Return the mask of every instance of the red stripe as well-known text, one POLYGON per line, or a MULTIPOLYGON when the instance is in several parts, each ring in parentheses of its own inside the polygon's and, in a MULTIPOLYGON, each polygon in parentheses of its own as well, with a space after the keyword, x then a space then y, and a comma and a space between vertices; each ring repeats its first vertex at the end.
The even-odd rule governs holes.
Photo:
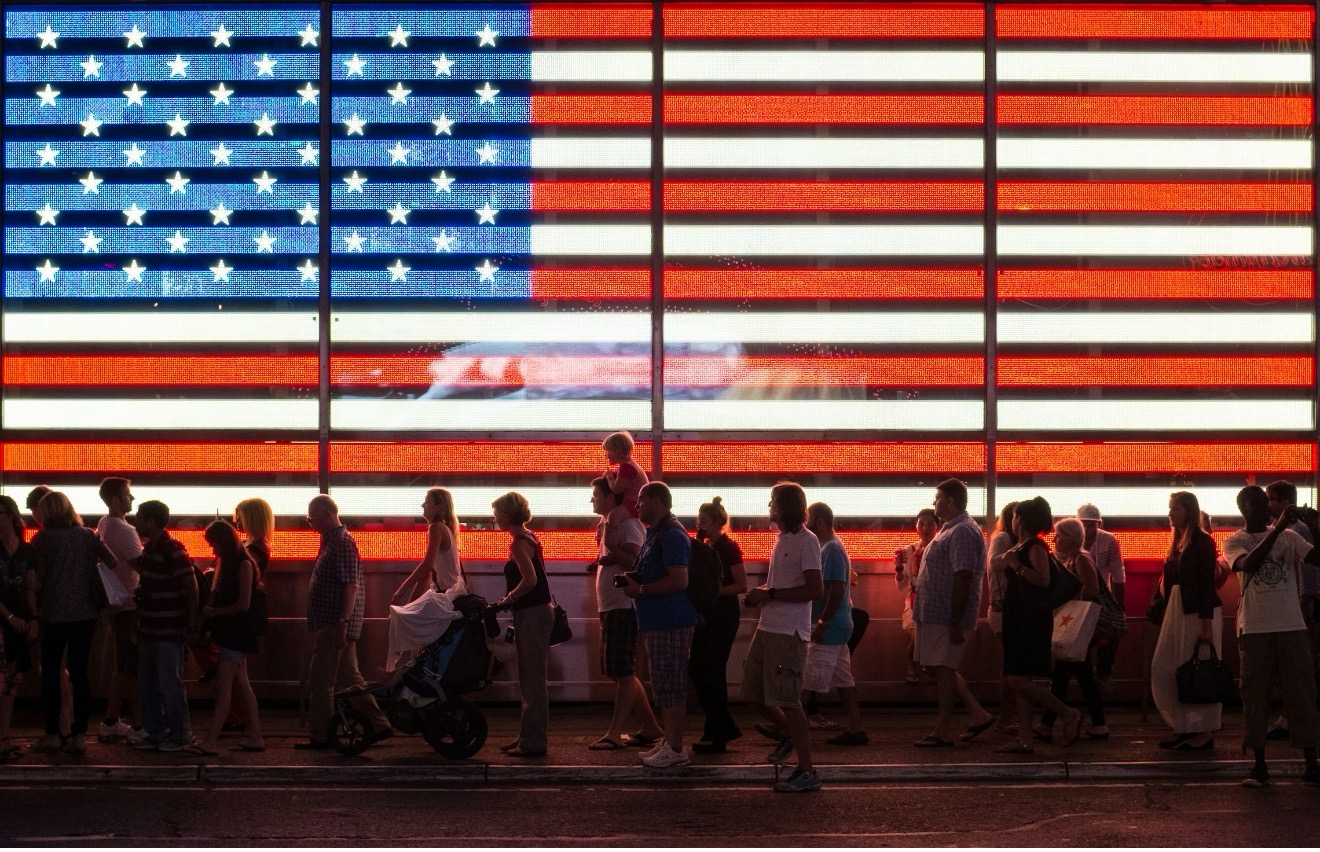
POLYGON ((1311 299, 1314 291, 1313 273, 1310 269, 1281 268, 1270 270, 1196 269, 1167 270, 1153 269, 1000 269, 997 276, 999 299, 1053 299, 1236 300, 1311 299))
POLYGON ((617 180, 613 181, 539 181, 531 183, 531 203, 533 211, 556 212, 649 212, 651 208, 650 182, 617 180))
POLYGON ((1001 212, 1141 212, 1310 213, 1312 209, 1312 183, 1269 183, 1059 182, 999 181, 998 186, 998 207, 1001 212))
POLYGON ((1143 474, 1253 472, 1275 475, 1316 472, 1317 444, 1304 442, 1216 442, 1212 443, 1111 443, 1093 444, 1071 443, 997 443, 996 448, 996 470, 1000 473, 1054 473, 1060 471, 1079 473, 1143 474))
POLYGON ((996 35, 1000 38, 1083 39, 1148 39, 1167 40, 1190 39, 1276 40, 1312 40, 1313 10, 1306 6, 1262 5, 1225 6, 1158 4, 1016 4, 998 6, 996 10, 996 35))
POLYGON ((1298 96, 1239 96, 1035 95, 1001 94, 996 99, 998 121, 1003 124, 1127 125, 1278 126, 1310 126, 1313 114, 1311 98, 1298 96))
POLYGON ((666 125, 791 124, 981 124, 984 120, 984 98, 979 95, 875 95, 853 94, 823 95, 765 95, 721 93, 717 95, 699 94, 671 94, 664 97, 664 121, 666 125))
POLYGON ((865 269, 772 269, 766 270, 714 268, 710 269, 673 269, 665 271, 665 296, 669 299, 729 299, 732 293, 741 300, 813 300, 822 298, 864 300, 962 300, 982 298, 984 294, 983 271, 979 268, 865 269))
POLYGON ((650 37, 652 17, 649 4, 632 2, 628 3, 597 3, 593 4, 561 3, 532 5, 530 11, 530 31, 533 38, 625 39, 650 37))
POLYGON ((637 301, 650 299, 651 275, 647 269, 605 267, 601 268, 570 268, 534 269, 531 273, 532 299, 567 299, 637 301))
MULTIPOLYGON (((974 181, 693 181, 670 180, 664 186, 664 207, 667 212, 726 214, 740 212, 774 213, 823 212, 980 212, 983 208, 983 183, 974 181)), ((650 208, 650 184, 646 181, 543 181, 532 183, 532 209, 539 212, 648 212, 650 208)))
POLYGON ((927 474, 933 471, 963 475, 984 473, 986 466, 986 448, 982 443, 932 442, 784 442, 666 443, 663 450, 666 476, 685 474, 701 476, 715 470, 725 474, 763 474, 771 470, 777 475, 804 476, 814 474, 927 474))
POLYGON ((685 2, 667 4, 664 9, 664 30, 666 38, 755 39, 793 38, 874 39, 914 38, 919 39, 958 38, 981 38, 984 34, 984 10, 980 4, 815 3, 798 6, 769 3, 714 3, 685 2))
POLYGON ((206 386, 254 386, 258 385, 317 386, 317 356, 199 356, 181 355, 131 356, 117 355, 69 355, 7 356, 3 359, 5 384, 17 386, 50 386, 95 385, 123 387, 132 386, 145 387, 179 385, 206 386))
POLYGON ((1314 383, 1314 360, 1308 357, 1264 356, 1211 357, 1178 355, 1166 357, 1158 356, 1033 357, 1025 356, 1003 356, 997 360, 997 385, 1004 387, 1056 387, 1079 386, 1108 387, 1311 387, 1314 383))
POLYGON ((588 94, 552 95, 536 94, 531 97, 531 124, 560 125, 648 125, 651 120, 651 99, 649 95, 618 94, 588 94))
POLYGON ((288 473, 315 473, 318 468, 318 449, 316 444, 300 443, 235 442, 223 443, 119 443, 12 442, 2 445, 3 469, 7 472, 52 473, 90 473, 101 475, 111 472, 133 474, 144 472, 157 473, 271 474, 288 473))

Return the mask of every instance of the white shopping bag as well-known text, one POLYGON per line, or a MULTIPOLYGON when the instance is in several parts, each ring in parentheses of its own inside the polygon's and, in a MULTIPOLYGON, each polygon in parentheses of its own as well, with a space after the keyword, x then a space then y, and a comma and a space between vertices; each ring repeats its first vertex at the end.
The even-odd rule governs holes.
POLYGON ((1052 652, 1055 660, 1077 662, 1085 659, 1099 619, 1100 605, 1093 602, 1078 600, 1072 600, 1065 603, 1054 611, 1054 621, 1052 641, 1052 652))
POLYGON ((133 600, 132 593, 127 590, 112 569, 98 561, 97 566, 100 579, 105 591, 109 608, 116 608, 122 607, 133 600))

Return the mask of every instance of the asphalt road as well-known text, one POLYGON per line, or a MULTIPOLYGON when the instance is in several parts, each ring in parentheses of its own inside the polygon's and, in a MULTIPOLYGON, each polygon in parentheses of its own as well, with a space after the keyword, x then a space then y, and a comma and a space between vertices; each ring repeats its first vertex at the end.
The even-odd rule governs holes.
POLYGON ((1283 779, 1264 791, 1248 791, 1229 783, 831 785, 818 794, 777 795, 762 787, 497 787, 474 791, 447 788, 233 787, 170 789, 155 787, 7 787, 0 790, 0 842, 7 846, 810 846, 1140 846, 1314 847, 1320 789, 1303 787, 1297 779, 1283 779))

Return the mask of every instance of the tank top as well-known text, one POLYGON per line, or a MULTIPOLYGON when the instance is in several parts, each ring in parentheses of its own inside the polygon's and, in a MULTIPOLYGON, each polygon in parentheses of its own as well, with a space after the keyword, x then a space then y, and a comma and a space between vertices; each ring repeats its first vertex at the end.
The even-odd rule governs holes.
MULTIPOLYGON (((512 604, 512 609, 517 610, 551 603, 551 598, 546 575, 541 544, 534 534, 519 531, 515 534, 515 538, 526 538, 533 546, 532 560, 536 575, 536 585, 533 590, 512 604)), ((517 562, 512 557, 512 541, 510 547, 511 557, 505 564, 503 570, 506 581, 506 592, 511 592, 521 581, 522 574, 517 562)))
POLYGON ((437 552, 432 559, 431 570, 433 588, 437 591, 443 593, 459 583, 461 576, 459 561, 459 555, 456 543, 451 540, 451 546, 447 552, 437 552))

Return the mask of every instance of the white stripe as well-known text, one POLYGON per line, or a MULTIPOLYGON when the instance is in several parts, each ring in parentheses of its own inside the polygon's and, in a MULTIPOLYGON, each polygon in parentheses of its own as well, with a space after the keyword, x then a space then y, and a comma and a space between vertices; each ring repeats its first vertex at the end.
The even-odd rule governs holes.
POLYGON ((651 321, 648 313, 578 312, 409 312, 405 313, 343 312, 332 314, 332 337, 335 343, 364 343, 386 341, 398 343, 424 342, 609 343, 617 342, 634 343, 649 342, 651 337, 651 321))
POLYGON ((1314 340, 1314 320, 1310 313, 1248 312, 1225 313, 1205 311, 1136 313, 1128 312, 1033 312, 1001 310, 997 318, 998 339, 1001 344, 1130 344, 1184 343, 1189 344, 1258 344, 1265 340, 1275 344, 1311 344, 1314 340))
MULTIPOLYGON (((306 514, 308 502, 318 494, 316 486, 275 486, 265 485, 215 486, 162 485, 153 482, 147 477, 141 477, 134 485, 135 498, 139 504, 146 500, 161 500, 168 506, 172 516, 212 516, 227 520, 233 517, 233 508, 242 500, 258 496, 268 501, 276 515, 301 517, 306 514)), ((98 516, 105 513, 104 504, 99 497, 97 486, 61 486, 57 489, 67 494, 78 513, 89 516, 98 516)), ((22 502, 33 484, 9 484, 0 490, 22 502)), ((202 553, 191 553, 195 557, 206 555, 202 553)))
POLYGON ((383 400, 341 399, 331 403, 331 425, 336 430, 387 432, 408 430, 461 431, 600 431, 604 423, 611 429, 645 430, 651 427, 651 405, 649 400, 571 400, 513 399, 460 400, 383 400))
POLYGON ((1000 82, 1113 82, 1256 83, 1310 84, 1311 80, 1311 53, 1174 52, 1139 51, 999 51, 996 58, 997 77, 1000 82))
POLYGON ((984 403, 980 400, 812 400, 785 399, 781 400, 711 400, 707 401, 667 400, 665 406, 665 426, 671 430, 728 430, 747 431, 792 430, 823 432, 828 437, 830 430, 919 430, 923 432, 982 429, 984 422, 984 403))
POLYGON ((930 343, 933 329, 937 329, 940 344, 981 344, 984 339, 985 319, 983 314, 967 312, 838 312, 829 313, 763 312, 741 313, 708 312, 692 313, 666 313, 664 320, 664 336, 667 343, 782 343, 796 341, 810 341, 814 343, 930 343))
POLYGON ((1002 169, 1139 169, 1224 169, 1241 170, 1310 169, 1312 141, 1304 139, 1200 139, 1022 138, 1000 137, 997 143, 998 166, 1002 169))
POLYGON ((665 139, 664 156, 666 169, 770 170, 777 169, 981 169, 984 161, 983 140, 979 138, 786 138, 782 137, 748 138, 669 137, 665 139))
MULTIPOLYGON (((1134 517, 1157 517, 1166 516, 1170 492, 1181 488, 1168 485, 1152 487, 1129 487, 1079 486, 1057 487, 1001 485, 997 488, 997 498, 1002 504, 1042 495, 1050 505, 1056 519, 1071 517, 1075 507, 1089 502, 1101 507, 1106 518, 1117 516, 1134 517)), ((1188 489, 1195 493, 1203 510, 1222 521, 1240 516, 1236 503, 1236 497, 1241 485, 1226 486, 1193 486, 1188 489)), ((1299 499, 1303 502, 1313 501, 1314 489, 1299 486, 1299 499)))
POLYGON ((1001 400, 998 404, 998 425, 1001 430, 1104 431, 1112 436, 1127 432, 1159 432, 1169 430, 1203 431, 1226 430, 1308 430, 1314 428, 1313 403, 1303 399, 1236 399, 1074 400, 1001 400))
POLYGON ((629 51, 575 51, 545 52, 535 51, 530 54, 530 76, 533 81, 544 82, 649 82, 652 78, 652 57, 648 51, 633 50, 629 51))
POLYGON ((173 399, 50 399, 9 398, 4 401, 5 426, 9 429, 74 429, 147 431, 167 429, 199 430, 259 429, 269 431, 317 428, 317 400, 173 399))
POLYGON ((1201 225, 1180 226, 1022 225, 999 225, 998 230, 998 247, 1000 255, 1061 256, 1178 256, 1197 255, 1226 256, 1309 256, 1312 251, 1312 232, 1308 226, 1223 226, 1201 225))
POLYGON ((759 51, 691 50, 666 50, 664 54, 664 74, 666 82, 757 82, 790 81, 845 82, 851 81, 904 82, 981 82, 984 78, 984 54, 980 51, 853 51, 841 50, 819 51, 770 50, 759 51))
POLYGON ((651 229, 649 225, 615 225, 594 223, 579 225, 533 225, 530 229, 530 253, 537 255, 608 256, 650 256, 652 249, 651 229))
POLYGON ((946 224, 928 225, 767 225, 763 224, 685 225, 669 224, 664 231, 665 254, 669 256, 700 255, 779 256, 897 256, 910 255, 933 256, 981 256, 985 250, 983 226, 946 224))
POLYGON ((535 137, 530 140, 530 162, 533 169, 649 169, 651 165, 651 142, 648 136, 634 138, 557 136, 553 137, 535 137))
POLYGON ((317 315, 313 312, 246 312, 220 311, 212 308, 187 312, 165 311, 143 312, 84 312, 6 311, 3 317, 5 341, 15 343, 123 343, 144 344, 167 343, 315 343, 318 339, 317 315))

